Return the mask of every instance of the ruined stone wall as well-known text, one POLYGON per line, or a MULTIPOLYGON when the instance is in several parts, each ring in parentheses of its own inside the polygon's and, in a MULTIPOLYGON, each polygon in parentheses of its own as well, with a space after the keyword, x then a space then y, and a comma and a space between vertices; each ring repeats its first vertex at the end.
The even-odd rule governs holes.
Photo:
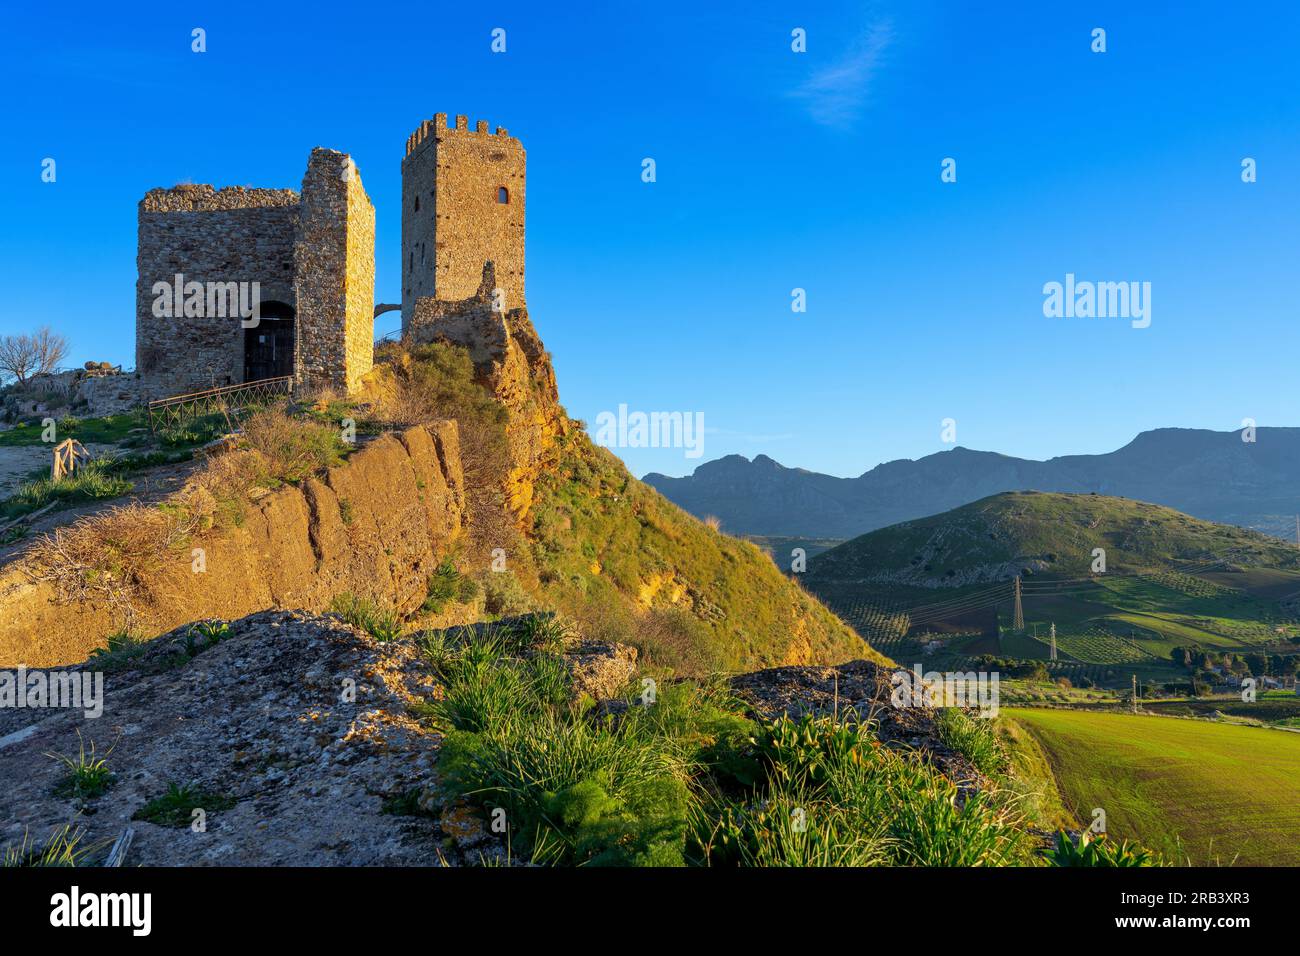
MULTIPOLYGON (((372 598, 408 615, 426 600, 428 579, 456 543, 465 522, 464 486, 456 422, 437 421, 374 439, 326 474, 271 492, 249 504, 243 523, 194 538, 172 552, 147 584, 160 603, 140 608, 136 626, 143 636, 153 636, 192 621, 210 618, 234 619, 259 610, 291 607, 323 612, 344 591, 372 598), (193 573, 191 546, 205 548, 206 572, 193 573)), ((33 579, 22 556, 0 569, 0 669, 22 663, 39 668, 81 661, 124 625, 112 607, 95 601, 65 602, 51 583, 33 579)))
POLYGON ((231 187, 215 190, 211 185, 187 185, 149 191, 138 206, 136 364, 146 383, 147 399, 243 381, 244 332, 238 315, 183 315, 158 319, 153 312, 156 282, 174 283, 176 274, 183 274, 185 282, 259 282, 261 302, 278 301, 294 307, 294 247, 299 215, 299 198, 295 191, 231 187))
POLYGON ((355 165, 347 154, 318 147, 312 151, 303 183, 299 236, 295 254, 297 304, 297 340, 295 363, 301 384, 308 389, 329 388, 344 392, 353 390, 361 377, 370 370, 373 358, 374 262, 375 214, 355 165))
POLYGON ((526 154, 521 143, 500 126, 491 134, 486 121, 479 121, 470 131, 467 116, 456 116, 454 128, 448 128, 446 113, 424 122, 408 140, 403 166, 402 257, 403 325, 410 323, 417 298, 428 296, 453 302, 475 295, 485 260, 495 262, 498 286, 504 291, 506 309, 522 306, 525 301, 525 222, 526 154), (508 202, 498 202, 499 189, 506 189, 508 202))
POLYGON ((347 280, 345 314, 345 387, 350 394, 359 387, 361 378, 373 368, 374 341, 376 220, 374 207, 364 190, 359 173, 353 164, 353 175, 348 183, 347 280))

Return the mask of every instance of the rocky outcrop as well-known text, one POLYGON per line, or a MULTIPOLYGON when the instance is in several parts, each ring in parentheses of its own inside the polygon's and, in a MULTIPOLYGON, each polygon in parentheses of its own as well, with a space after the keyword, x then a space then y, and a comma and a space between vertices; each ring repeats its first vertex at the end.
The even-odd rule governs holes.
POLYGON ((832 667, 806 666, 772 668, 739 675, 731 679, 731 689, 749 705, 756 716, 770 720, 785 714, 796 718, 804 714, 845 716, 851 714, 872 723, 877 739, 884 744, 916 751, 926 755, 939 769, 964 788, 983 779, 969 760, 942 741, 937 724, 939 710, 920 707, 894 707, 891 702, 892 676, 897 670, 866 660, 856 660, 832 667))
POLYGON ((492 262, 484 265, 479 291, 470 299, 451 301, 429 298, 417 299, 411 324, 403 331, 412 343, 444 342, 467 348, 479 378, 510 413, 506 428, 512 465, 511 473, 504 479, 507 499, 515 516, 522 518, 531 506, 536 479, 553 455, 556 438, 568 431, 568 420, 560 406, 556 378, 551 361, 524 307, 507 310, 497 308, 494 296, 496 281, 492 262))
POLYGON ((113 842, 128 825, 136 830, 127 865, 437 865, 440 836, 433 818, 392 814, 395 804, 432 782, 440 737, 407 714, 409 705, 435 692, 434 677, 409 640, 382 644, 332 618, 280 611, 261 613, 231 624, 228 632, 191 658, 186 628, 153 642, 140 657, 106 675, 102 717, 85 720, 80 710, 0 709, 0 756, 7 781, 0 802, 0 845, 15 846, 27 835, 37 842, 69 822, 85 828, 85 845, 113 842), (65 767, 48 754, 76 754, 84 743, 107 761, 114 778, 104 795, 82 799, 58 793, 65 767), (170 821, 148 812, 145 806, 174 787, 187 789, 194 799, 170 821), (193 809, 203 810, 202 830, 195 830, 193 809))
POLYGON ((613 699, 621 693, 635 672, 638 653, 634 647, 616 642, 581 641, 566 649, 565 657, 575 695, 585 695, 598 702, 613 699))
MULTIPOLYGON (((0 707, 0 760, 8 783, 0 792, 0 848, 21 846, 25 837, 38 844, 65 824, 80 828, 95 863, 128 826, 136 830, 126 865, 209 865, 242 866, 325 865, 387 866, 474 863, 505 857, 506 845, 484 826, 484 815, 443 788, 437 764, 443 737, 427 719, 428 704, 445 694, 438 672, 411 638, 379 642, 332 616, 293 611, 265 611, 231 622, 181 627, 137 648, 69 668, 71 675, 103 675, 100 716, 87 717, 87 708, 0 707), (61 786, 68 768, 50 755, 74 755, 91 746, 113 775, 106 791, 96 795, 68 793, 61 786)), ((573 692, 602 700, 622 690, 634 669, 635 651, 622 645, 574 640, 558 651, 573 677, 573 692)), ((475 641, 529 622, 524 617, 465 628, 466 639, 475 641)))
MULTIPOLYGON (((169 553, 148 585, 154 600, 139 609, 134 626, 148 637, 190 621, 208 618, 230 619, 268 608, 325 609, 344 591, 372 597, 402 613, 413 611, 426 599, 428 578, 459 536, 465 520, 464 493, 456 424, 443 420, 375 438, 327 473, 265 494, 247 506, 241 523, 186 542, 202 550, 202 571, 196 571, 195 554, 189 546, 169 553)), ((48 666, 83 660, 124 624, 119 609, 106 602, 70 601, 57 585, 37 575, 30 561, 21 557, 0 571, 0 666, 48 666)))

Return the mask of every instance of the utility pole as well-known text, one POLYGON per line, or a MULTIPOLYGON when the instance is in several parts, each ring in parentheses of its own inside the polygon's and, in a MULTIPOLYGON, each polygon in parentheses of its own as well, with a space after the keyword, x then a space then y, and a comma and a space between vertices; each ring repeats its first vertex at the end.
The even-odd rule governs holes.
POLYGON ((1058 660, 1056 636, 1056 628, 1054 622, 1050 626, 1050 660, 1054 661, 1058 660))
POLYGON ((1300 514, 1296 514, 1296 535, 1297 545, 1300 546, 1300 514))
MULTIPOLYGON (((1014 610, 1013 629, 1017 631, 1023 631, 1024 627, 1020 576, 1017 575, 1014 580, 1014 610)), ((1298 518, 1298 528, 1300 528, 1300 518, 1298 518)))
POLYGON ((1138 688, 1136 675, 1135 672, 1132 676, 1132 710, 1135 715, 1138 711, 1138 688))

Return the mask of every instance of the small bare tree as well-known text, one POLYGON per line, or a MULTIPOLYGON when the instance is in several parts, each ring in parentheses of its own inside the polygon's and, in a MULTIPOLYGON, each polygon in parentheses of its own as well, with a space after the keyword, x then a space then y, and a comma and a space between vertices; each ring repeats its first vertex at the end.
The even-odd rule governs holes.
POLYGON ((0 373, 5 377, 14 379, 21 386, 38 365, 34 341, 31 336, 25 334, 12 336, 8 335, 0 337, 0 373))
POLYGON ((0 337, 0 375, 13 378, 21 386, 33 374, 53 372, 67 355, 69 345, 64 337, 43 326, 33 334, 8 335, 0 337))
POLYGON ((56 371, 67 355, 69 350, 69 345, 65 337, 52 331, 48 326, 42 326, 32 337, 34 342, 37 358, 37 373, 51 373, 56 371))

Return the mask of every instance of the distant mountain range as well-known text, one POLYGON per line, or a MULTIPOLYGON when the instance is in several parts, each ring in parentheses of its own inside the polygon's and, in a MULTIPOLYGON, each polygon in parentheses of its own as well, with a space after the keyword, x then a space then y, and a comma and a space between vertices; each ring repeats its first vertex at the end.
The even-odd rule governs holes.
POLYGON ((1156 503, 1202 518, 1295 538, 1295 515, 1300 512, 1300 428, 1257 428, 1254 442, 1244 442, 1240 431, 1165 428, 1144 432, 1119 450, 1103 454, 1066 456, 1037 461, 959 447, 915 460, 901 459, 880 465, 855 478, 842 478, 784 466, 764 454, 751 460, 735 454, 699 466, 691 476, 675 478, 651 472, 642 479, 680 507, 700 517, 715 516, 731 534, 849 538, 902 521, 936 514, 998 493, 1023 490, 1105 494, 1156 503))

